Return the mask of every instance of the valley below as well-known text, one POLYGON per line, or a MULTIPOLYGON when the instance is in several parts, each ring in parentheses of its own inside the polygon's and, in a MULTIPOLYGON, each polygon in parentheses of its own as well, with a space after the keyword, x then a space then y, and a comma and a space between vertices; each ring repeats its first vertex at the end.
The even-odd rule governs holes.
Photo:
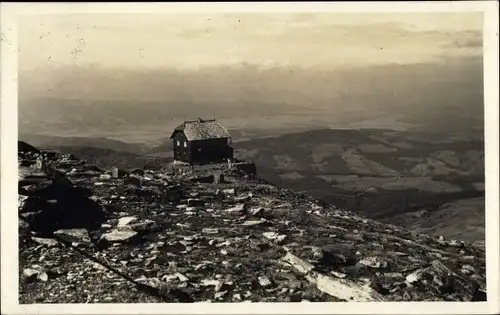
POLYGON ((484 152, 482 140, 471 136, 448 135, 418 132, 374 129, 346 130, 329 130, 325 129, 286 135, 271 139, 260 139, 236 144, 238 157, 252 160, 257 164, 260 176, 282 187, 305 192, 319 199, 381 221, 405 227, 434 235, 466 240, 472 242, 484 243, 484 152))

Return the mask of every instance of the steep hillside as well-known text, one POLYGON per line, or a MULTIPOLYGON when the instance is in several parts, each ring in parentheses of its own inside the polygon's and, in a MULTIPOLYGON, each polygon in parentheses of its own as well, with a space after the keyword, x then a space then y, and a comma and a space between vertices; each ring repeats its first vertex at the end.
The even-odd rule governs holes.
POLYGON ((282 187, 303 191, 341 207, 345 207, 372 218, 411 227, 425 226, 428 233, 451 236, 470 241, 484 241, 484 146, 481 134, 449 134, 377 129, 343 130, 324 129, 285 135, 279 137, 255 139, 234 144, 238 157, 254 161, 259 168, 261 176, 282 187), (463 202, 458 201, 474 198, 476 207, 462 209, 463 202), (441 215, 454 213, 446 223, 448 227, 443 230, 441 215), (463 225, 473 222, 466 233, 461 234, 463 225), (448 205, 457 202, 454 206, 448 205))
POLYGON ((20 303, 175 302, 211 301, 216 302, 383 301, 469 301, 486 300, 485 248, 458 241, 436 238, 372 220, 294 192, 276 187, 251 173, 242 172, 237 164, 231 168, 226 164, 192 167, 172 163, 157 171, 147 170, 103 169, 88 164, 71 155, 19 151, 19 166, 19 249, 20 303))

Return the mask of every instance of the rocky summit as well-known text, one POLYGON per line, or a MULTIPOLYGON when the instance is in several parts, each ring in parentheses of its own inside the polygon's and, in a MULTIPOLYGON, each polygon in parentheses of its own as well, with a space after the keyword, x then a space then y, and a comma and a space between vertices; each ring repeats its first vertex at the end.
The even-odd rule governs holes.
POLYGON ((280 188, 257 177, 254 167, 230 163, 196 166, 172 163, 157 171, 141 169, 101 169, 74 156, 41 151, 27 144, 20 144, 18 152, 19 168, 19 303, 240 302, 425 301, 477 301, 486 299, 485 248, 477 245, 421 234, 399 227, 377 222, 295 192, 280 188))

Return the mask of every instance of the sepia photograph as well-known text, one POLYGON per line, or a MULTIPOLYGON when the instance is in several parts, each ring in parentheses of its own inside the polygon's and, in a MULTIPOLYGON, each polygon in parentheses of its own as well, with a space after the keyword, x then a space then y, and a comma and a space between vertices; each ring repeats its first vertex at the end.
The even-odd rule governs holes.
MULTIPOLYGON (((486 72, 493 69, 498 84, 498 3, 478 2, 479 9, 461 9, 458 2, 448 10, 422 10, 424 2, 413 10, 376 10, 362 3, 326 10, 300 3, 277 3, 275 10, 263 3, 170 5, 166 4, 31 4, 10 17, 13 23, 2 22, 2 274, 15 288, 2 284, 2 302, 7 289, 13 315, 32 311, 34 305, 59 306, 48 313, 83 312, 79 304, 103 305, 96 312, 105 314, 118 304, 125 306, 116 312, 130 312, 136 303, 159 304, 153 311, 167 312, 162 303, 198 305, 197 314, 214 304, 227 305, 218 312, 250 312, 252 304, 271 303, 259 310, 270 314, 275 305, 287 305, 286 313, 309 311, 342 312, 342 307, 360 302, 460 302, 454 311, 470 312, 469 302, 498 309, 498 85, 492 87, 486 72), (488 35, 486 8, 496 12, 496 37, 488 35), (496 44, 496 57, 486 49, 496 44)), ((400 312, 413 312, 407 304, 400 312)))

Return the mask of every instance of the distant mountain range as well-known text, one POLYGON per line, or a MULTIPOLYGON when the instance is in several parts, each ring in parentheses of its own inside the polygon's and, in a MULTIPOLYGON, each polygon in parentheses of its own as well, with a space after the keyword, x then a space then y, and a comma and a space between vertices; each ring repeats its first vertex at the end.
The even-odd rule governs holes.
POLYGON ((186 119, 214 116, 232 130, 260 129, 379 128, 406 129, 442 132, 458 131, 467 132, 482 132, 483 118, 483 85, 482 60, 470 58, 449 59, 446 63, 360 67, 342 67, 335 69, 305 69, 294 67, 260 69, 250 66, 211 68, 183 72, 171 69, 146 70, 112 69, 98 67, 41 69, 35 73, 21 73, 19 83, 19 129, 24 133, 86 137, 107 137, 127 142, 157 144, 167 137, 172 129, 186 119))

